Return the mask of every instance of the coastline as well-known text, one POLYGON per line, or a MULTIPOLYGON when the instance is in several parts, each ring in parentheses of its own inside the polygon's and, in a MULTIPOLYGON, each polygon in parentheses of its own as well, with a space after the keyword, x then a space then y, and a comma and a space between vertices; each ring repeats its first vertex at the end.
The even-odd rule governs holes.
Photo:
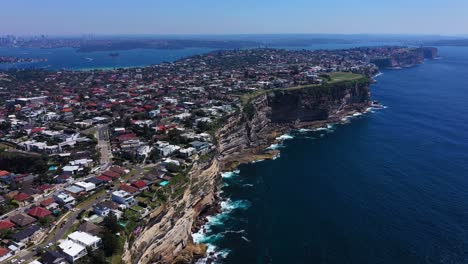
MULTIPOLYGON (((383 106, 375 107, 374 108, 370 101, 364 111, 354 110, 347 111, 335 118, 327 120, 300 123, 293 126, 280 126, 272 133, 276 137, 271 137, 268 143, 254 148, 245 150, 245 152, 239 153, 221 162, 221 179, 239 176, 240 171, 238 166, 255 163, 267 160, 274 160, 281 155, 280 149, 284 147, 284 141, 290 140, 294 138, 293 134, 299 132, 303 133, 324 130, 331 131, 338 124, 344 125, 349 123, 353 119, 372 112, 377 109, 387 108, 383 106)), ((248 209, 242 203, 242 201, 233 201, 242 204, 235 204, 228 198, 222 198, 222 191, 219 191, 213 204, 207 212, 198 216, 195 222, 196 224, 192 229, 191 237, 193 243, 203 245, 206 250, 204 256, 199 255, 198 257, 193 259, 192 263, 200 264, 207 263, 216 263, 229 255, 229 249, 219 249, 209 243, 204 243, 206 232, 210 230, 210 226, 222 223, 224 216, 230 213, 234 209, 248 209)), ((378 77, 380 73, 373 77, 378 77)))

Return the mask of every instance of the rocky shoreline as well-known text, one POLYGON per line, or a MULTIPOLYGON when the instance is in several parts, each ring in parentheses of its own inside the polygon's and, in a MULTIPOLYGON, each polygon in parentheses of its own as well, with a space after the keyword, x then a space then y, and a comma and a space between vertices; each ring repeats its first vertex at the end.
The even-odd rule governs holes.
MULTIPOLYGON (((327 120, 293 123, 286 125, 277 125, 272 132, 268 142, 266 144, 250 149, 246 149, 243 151, 223 160, 222 164, 219 164, 223 171, 234 171, 241 165, 259 161, 275 159, 281 152, 278 150, 268 150, 269 147, 274 144, 280 144, 285 139, 280 139, 281 135, 286 135, 298 130, 303 129, 309 130, 311 131, 322 128, 326 128, 327 126, 342 122, 342 120, 351 117, 357 113, 362 114, 367 113, 371 107, 372 109, 372 102, 366 102, 356 109, 344 112, 337 116, 328 120, 327 120)), ((209 209, 203 212, 201 212, 192 228, 192 234, 199 232, 209 221, 209 217, 211 217, 222 213, 221 203, 227 201, 221 197, 220 193, 218 193, 217 198, 209 209)), ((193 259, 191 263, 195 263, 200 259, 205 258, 205 263, 214 263, 219 260, 214 251, 209 254, 206 251, 205 254, 193 259)))
MULTIPOLYGON (((223 126, 216 131, 215 136, 217 140, 217 154, 212 159, 202 166, 195 166, 190 173, 190 184, 180 200, 174 201, 165 209, 152 214, 142 233, 133 243, 126 248, 123 258, 124 263, 192 263, 205 256, 207 264, 216 260, 214 255, 207 256, 207 246, 194 243, 192 235, 200 230, 208 221, 208 217, 221 213, 221 204, 223 200, 220 194, 222 182, 221 171, 232 171, 242 164, 260 160, 274 159, 279 154, 279 150, 266 150, 273 144, 279 142, 280 136, 293 130, 306 129, 312 130, 326 127, 331 124, 335 124, 350 116, 362 114, 375 104, 370 99, 369 87, 373 81, 370 77, 363 76, 362 78, 338 82, 315 87, 296 89, 268 91, 259 95, 247 102, 241 110, 228 117, 223 126)), ((419 54, 409 59, 415 62, 429 55, 434 56, 432 52, 429 54, 419 54)))

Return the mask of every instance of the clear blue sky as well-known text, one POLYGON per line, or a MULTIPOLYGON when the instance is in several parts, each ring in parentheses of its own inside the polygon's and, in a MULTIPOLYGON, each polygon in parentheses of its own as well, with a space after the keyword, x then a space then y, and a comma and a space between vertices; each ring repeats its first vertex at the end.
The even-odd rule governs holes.
POLYGON ((92 33, 97 34, 235 34, 264 33, 343 33, 347 34, 362 33, 419 34, 468 34, 468 0, 257 0, 5 0, 1 2, 0 34, 38 34, 63 35, 92 33))

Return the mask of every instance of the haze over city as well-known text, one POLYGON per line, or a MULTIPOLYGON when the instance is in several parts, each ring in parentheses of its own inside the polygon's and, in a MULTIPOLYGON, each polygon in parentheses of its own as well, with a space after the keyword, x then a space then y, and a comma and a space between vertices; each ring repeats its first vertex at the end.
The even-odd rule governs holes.
POLYGON ((177 0, 173 1, 151 0, 128 1, 124 0, 90 0, 72 1, 46 0, 38 1, 17 0, 2 2, 2 14, 0 18, 0 34, 30 35, 38 34, 61 35, 98 34, 257 34, 284 33, 368 34, 434 34, 451 35, 468 34, 468 17, 466 13, 468 1, 460 0, 439 1, 435 0, 422 0, 406 1, 402 0, 386 1, 363 0, 357 1, 332 0, 324 1, 293 0, 289 1, 269 0, 249 0, 227 1, 203 0, 197 1, 177 0))

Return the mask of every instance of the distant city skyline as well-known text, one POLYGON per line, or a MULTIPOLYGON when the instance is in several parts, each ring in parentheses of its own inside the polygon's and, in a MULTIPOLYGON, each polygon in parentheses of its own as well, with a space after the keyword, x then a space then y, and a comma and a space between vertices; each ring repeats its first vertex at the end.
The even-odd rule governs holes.
POLYGON ((307 34, 407 34, 430 35, 468 35, 468 15, 468 0, 449 0, 445 1, 429 0, 419 0, 407 1, 399 0, 389 1, 361 0, 357 3, 343 0, 316 1, 298 0, 283 1, 275 0, 256 0, 220 1, 208 0, 190 1, 176 0, 172 1, 150 0, 131 1, 121 0, 102 0, 98 1, 84 0, 74 2, 53 0, 32 1, 24 0, 2 2, 3 13, 0 17, 0 34, 29 35, 45 34, 50 35, 71 35, 94 34, 100 35, 119 34, 234 34, 280 34, 284 33, 307 34))

